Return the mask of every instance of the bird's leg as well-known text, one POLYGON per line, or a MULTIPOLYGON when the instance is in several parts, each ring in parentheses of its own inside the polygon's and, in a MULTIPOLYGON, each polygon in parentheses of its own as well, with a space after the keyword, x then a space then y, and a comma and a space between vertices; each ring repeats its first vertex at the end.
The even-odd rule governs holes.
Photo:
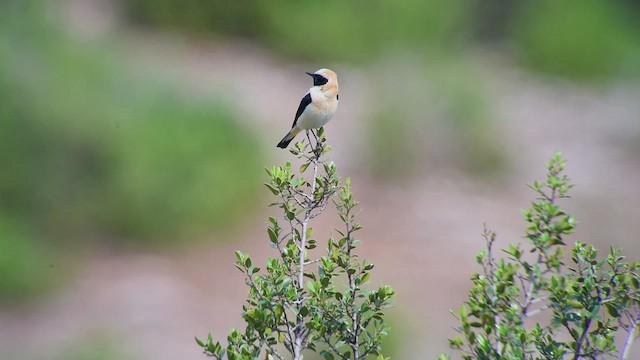
POLYGON ((315 131, 312 130, 312 132, 311 130, 312 134, 314 137, 316 141, 316 144, 320 144, 320 140, 317 135, 315 131))
POLYGON ((309 144, 311 144, 311 141, 309 135, 309 131, 312 134, 315 140, 315 145, 312 145, 312 150, 316 157, 319 157, 322 152, 323 148, 323 146, 315 131, 311 129, 307 131, 307 136, 309 140, 309 144))
MULTIPOLYGON (((315 145, 311 142, 310 131, 312 135, 313 134, 313 130, 309 129, 306 129, 305 131, 309 146, 310 146, 312 152, 317 156, 316 152, 317 154, 316 148, 317 144, 315 145)), ((314 136, 315 138, 315 135, 314 136)))
POLYGON ((309 133, 313 131, 309 129, 307 129, 306 132, 306 136, 308 140, 308 142, 312 149, 314 148, 313 143, 312 145, 311 139, 309 133))

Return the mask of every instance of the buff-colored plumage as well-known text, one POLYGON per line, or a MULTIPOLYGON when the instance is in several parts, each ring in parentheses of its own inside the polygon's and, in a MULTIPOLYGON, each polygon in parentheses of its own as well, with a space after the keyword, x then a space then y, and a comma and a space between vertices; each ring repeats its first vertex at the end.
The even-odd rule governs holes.
POLYGON ((310 88, 308 92, 302 100, 297 111, 292 128, 277 146, 285 149, 297 134, 304 130, 319 128, 325 125, 333 116, 337 110, 339 89, 336 73, 328 69, 321 69, 313 73, 306 73, 314 78, 314 86, 310 88))

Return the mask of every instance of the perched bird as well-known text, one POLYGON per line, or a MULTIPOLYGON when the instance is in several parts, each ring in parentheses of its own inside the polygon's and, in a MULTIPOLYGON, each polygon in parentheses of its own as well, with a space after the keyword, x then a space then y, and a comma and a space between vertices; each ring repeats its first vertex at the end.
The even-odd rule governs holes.
POLYGON ((337 110, 338 102, 338 93, 339 91, 336 73, 328 69, 321 69, 313 73, 305 73, 313 77, 313 85, 302 99, 295 116, 293 124, 291 129, 277 145, 280 148, 286 148, 298 133, 304 130, 319 128, 325 125, 333 116, 337 110))

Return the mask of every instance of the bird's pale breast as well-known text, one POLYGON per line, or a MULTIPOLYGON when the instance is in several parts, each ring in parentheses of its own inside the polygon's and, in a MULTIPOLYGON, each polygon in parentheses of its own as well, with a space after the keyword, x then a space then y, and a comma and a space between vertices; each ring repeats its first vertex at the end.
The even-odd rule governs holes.
POLYGON ((311 93, 312 101, 307 107, 298 120, 298 125, 301 129, 318 128, 324 126, 332 117, 337 109, 338 100, 334 97, 328 98, 318 89, 311 89, 310 92, 311 93))

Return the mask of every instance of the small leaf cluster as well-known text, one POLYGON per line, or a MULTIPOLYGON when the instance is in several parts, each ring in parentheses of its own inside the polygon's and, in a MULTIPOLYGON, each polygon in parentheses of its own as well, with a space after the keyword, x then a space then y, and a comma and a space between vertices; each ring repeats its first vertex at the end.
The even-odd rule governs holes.
MULTIPOLYGON (((626 360, 640 324, 640 263, 626 261, 619 249, 611 247, 608 255, 601 260, 595 247, 577 241, 570 250, 571 257, 565 260, 565 237, 574 232, 575 220, 558 205, 558 200, 567 198, 572 185, 563 172, 566 162, 558 152, 547 164, 547 176, 544 182, 535 181, 530 187, 537 193, 537 198, 523 214, 526 224, 527 246, 512 244, 501 251, 505 254, 500 258, 494 254, 495 233, 486 229, 483 234, 487 247, 475 257, 482 270, 472 275, 472 286, 467 300, 455 315, 460 324, 457 328, 459 335, 449 340, 450 349, 461 353, 462 359, 595 359, 610 355, 626 360), (536 315, 547 312, 549 320, 537 321, 536 315), (622 345, 615 343, 620 338, 626 339, 622 345), (617 338, 618 332, 626 335, 617 338)), ((443 355, 439 359, 451 359, 450 355, 443 355)))
POLYGON ((196 342, 203 348, 205 353, 217 359, 245 360, 263 357, 267 359, 303 359, 303 351, 316 352, 325 359, 363 359, 373 354, 384 360, 380 344, 387 330, 383 320, 384 309, 390 306, 394 291, 386 285, 372 291, 363 288, 369 281, 374 265, 359 258, 355 251, 360 242, 353 236, 361 227, 355 220, 355 211, 358 204, 351 191, 349 178, 342 184, 333 163, 322 158, 329 151, 322 129, 307 133, 307 141, 297 142, 290 152, 303 161, 297 173, 291 163, 266 169, 270 180, 264 185, 279 199, 270 205, 281 209, 283 216, 279 218, 269 217, 267 232, 270 244, 278 256, 267 259, 265 271, 255 266, 250 256, 240 251, 236 251, 236 266, 244 274, 249 291, 247 302, 243 307, 242 316, 246 323, 244 332, 233 330, 228 337, 226 346, 214 341, 210 334, 205 342, 196 337, 196 342), (328 241, 323 256, 312 256, 318 244, 313 235, 311 220, 322 213, 330 202, 334 205, 343 224, 328 241), (308 171, 312 172, 305 179, 302 174, 308 171))

